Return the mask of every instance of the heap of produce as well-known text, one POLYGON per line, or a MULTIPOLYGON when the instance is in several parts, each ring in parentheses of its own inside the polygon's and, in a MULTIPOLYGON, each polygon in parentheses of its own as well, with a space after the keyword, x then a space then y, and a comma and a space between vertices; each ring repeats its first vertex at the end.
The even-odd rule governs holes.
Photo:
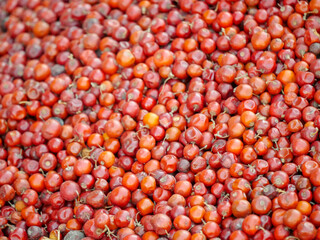
POLYGON ((0 240, 96 240, 320 240, 320 0, 51 0, 1 0, 0 5, 0 240))

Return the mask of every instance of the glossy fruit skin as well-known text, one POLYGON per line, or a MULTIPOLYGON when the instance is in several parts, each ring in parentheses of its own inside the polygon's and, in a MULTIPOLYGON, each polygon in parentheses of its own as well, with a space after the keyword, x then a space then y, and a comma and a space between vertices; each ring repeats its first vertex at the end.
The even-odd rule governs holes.
POLYGON ((131 194, 129 190, 124 187, 118 186, 120 187, 116 187, 111 193, 109 197, 111 202, 116 205, 120 207, 122 207, 126 206, 129 202, 131 198, 131 194))
POLYGON ((41 130, 42 134, 45 139, 50 139, 56 137, 58 137, 60 135, 62 126, 61 126, 59 122, 54 119, 48 119, 44 124, 41 130))

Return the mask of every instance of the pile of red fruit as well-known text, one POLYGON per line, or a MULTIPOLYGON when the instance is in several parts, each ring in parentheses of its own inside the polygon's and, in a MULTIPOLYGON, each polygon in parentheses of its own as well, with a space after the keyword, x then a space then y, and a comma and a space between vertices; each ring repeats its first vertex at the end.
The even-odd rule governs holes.
POLYGON ((99 0, 0 0, 0 240, 66 239, 173 240, 307 240, 320 239, 320 80, 320 0, 99 0))

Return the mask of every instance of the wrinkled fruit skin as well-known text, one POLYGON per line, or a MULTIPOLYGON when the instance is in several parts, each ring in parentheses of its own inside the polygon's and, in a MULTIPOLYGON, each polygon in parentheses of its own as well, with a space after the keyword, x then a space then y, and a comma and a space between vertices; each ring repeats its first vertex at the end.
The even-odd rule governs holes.
POLYGON ((76 239, 74 240, 79 240, 84 238, 85 237, 84 233, 83 233, 79 231, 71 231, 67 233, 64 239, 69 240, 76 239))

